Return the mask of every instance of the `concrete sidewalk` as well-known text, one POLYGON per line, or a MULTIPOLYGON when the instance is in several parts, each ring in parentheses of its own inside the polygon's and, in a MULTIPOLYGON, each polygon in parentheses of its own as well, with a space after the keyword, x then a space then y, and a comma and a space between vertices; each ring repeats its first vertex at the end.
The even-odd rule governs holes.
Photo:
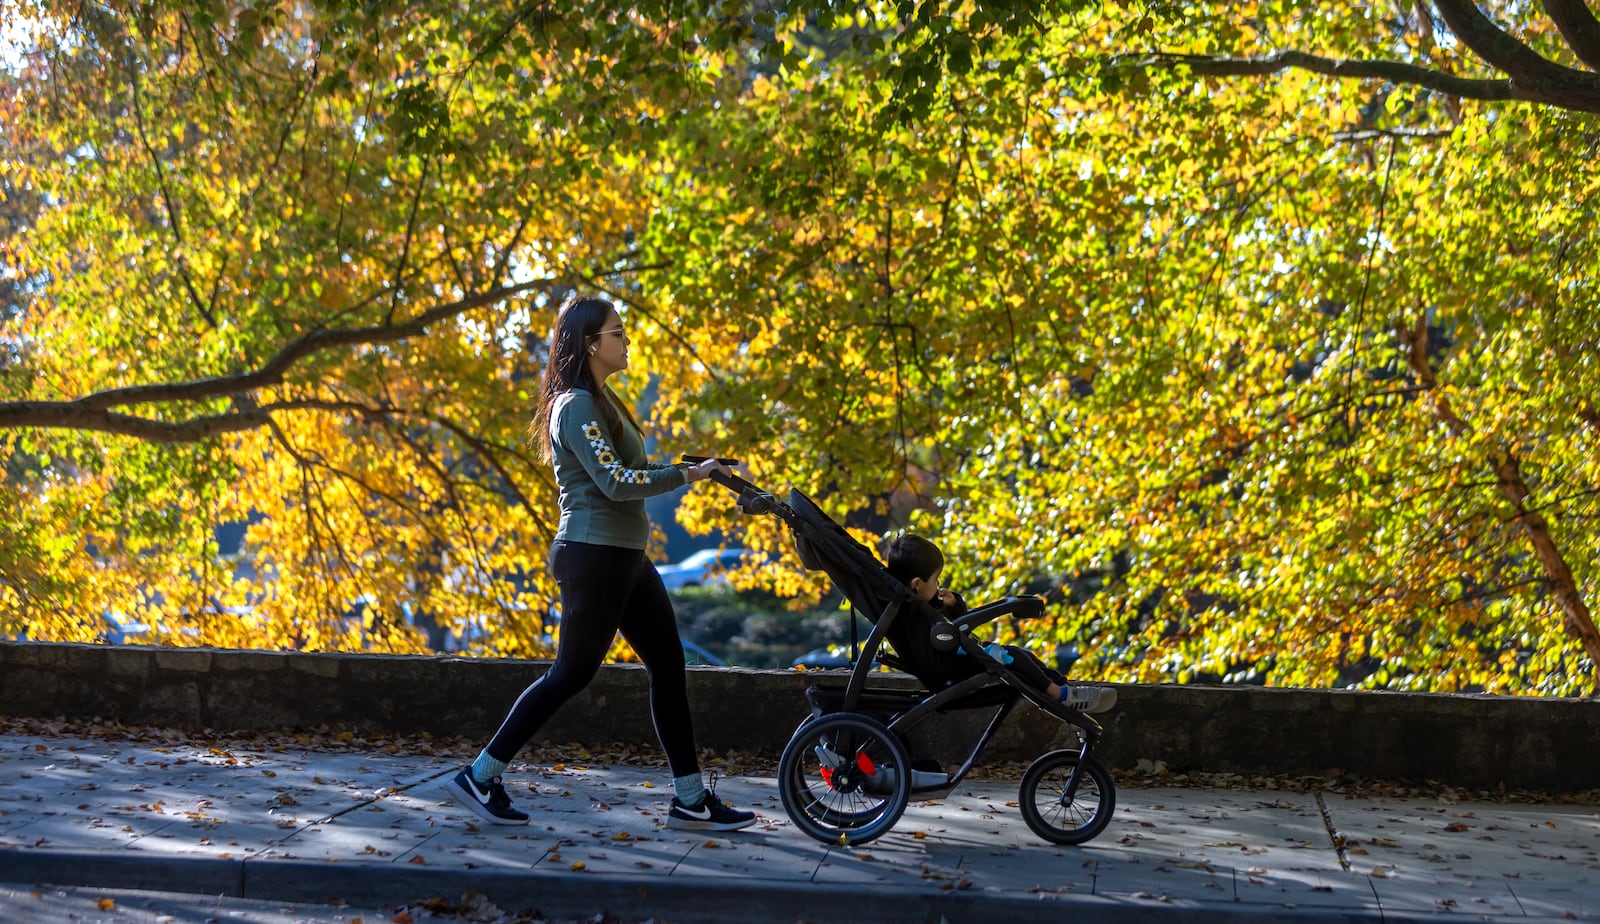
POLYGON ((182 739, 165 742, 109 735, 17 734, 0 739, 0 883, 41 883, 369 905, 480 893, 502 909, 538 909, 548 917, 591 917, 602 910, 627 920, 868 922, 1075 921, 1229 921, 1600 920, 1600 817, 1592 806, 1444 802, 1435 797, 1348 799, 1341 795, 1233 789, 1119 788, 1115 820, 1099 838, 1082 847, 1055 847, 1036 838, 1019 816, 1015 781, 975 780, 936 802, 914 802, 892 833, 870 844, 847 848, 816 843, 788 823, 771 776, 729 776, 719 781, 718 795, 763 816, 755 827, 735 834, 688 834, 663 828, 670 791, 665 768, 575 762, 513 769, 507 783, 515 803, 535 816, 527 828, 490 828, 443 799, 440 784, 461 765, 458 758, 296 747, 292 738, 256 747, 218 747, 182 739))

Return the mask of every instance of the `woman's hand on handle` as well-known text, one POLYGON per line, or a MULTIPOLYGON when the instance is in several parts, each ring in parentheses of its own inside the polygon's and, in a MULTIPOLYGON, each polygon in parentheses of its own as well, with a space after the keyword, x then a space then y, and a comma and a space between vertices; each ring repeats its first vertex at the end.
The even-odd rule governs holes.
POLYGON ((689 467, 685 470, 686 482, 690 484, 709 478, 714 471, 728 476, 733 474, 733 469, 714 458, 710 458, 689 467))

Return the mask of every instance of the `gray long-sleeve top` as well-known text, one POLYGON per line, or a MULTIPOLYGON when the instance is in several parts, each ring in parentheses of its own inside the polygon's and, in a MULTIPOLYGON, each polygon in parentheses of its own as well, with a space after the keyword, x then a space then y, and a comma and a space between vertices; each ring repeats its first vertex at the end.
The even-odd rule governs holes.
POLYGON ((643 499, 686 485, 686 471, 671 463, 648 463, 641 434, 625 419, 618 434, 607 433, 598 398, 585 389, 574 388, 557 397, 551 412, 550 431, 553 440, 555 476, 559 489, 560 516, 556 539, 640 550, 646 547, 650 528, 643 499))

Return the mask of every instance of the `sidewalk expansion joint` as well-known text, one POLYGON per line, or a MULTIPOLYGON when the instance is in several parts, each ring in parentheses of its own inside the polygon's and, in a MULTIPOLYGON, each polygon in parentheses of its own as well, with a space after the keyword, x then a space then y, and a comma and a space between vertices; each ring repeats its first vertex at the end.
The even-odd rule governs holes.
POLYGON ((417 788, 434 784, 440 779, 456 771, 452 768, 407 785, 387 787, 371 797, 307 823, 307 826, 325 824, 354 811, 371 806, 392 796, 417 788))
POLYGON ((1314 795, 1332 845, 1335 849, 1337 858, 1342 870, 1346 872, 1350 871, 1351 865, 1346 852, 1346 837, 1336 829, 1328 806, 1322 793, 1319 789, 1314 795))

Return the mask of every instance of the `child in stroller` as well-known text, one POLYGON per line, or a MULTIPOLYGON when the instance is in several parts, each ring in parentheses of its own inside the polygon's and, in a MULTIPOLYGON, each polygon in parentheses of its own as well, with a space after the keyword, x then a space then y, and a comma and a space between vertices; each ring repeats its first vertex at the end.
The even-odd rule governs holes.
POLYGON ((882 562, 798 490, 791 490, 786 504, 737 475, 717 474, 712 479, 737 494, 742 513, 778 517, 792 533, 800 560, 807 569, 824 571, 855 608, 874 624, 843 686, 823 682, 805 688, 812 714, 801 722, 780 757, 777 786, 786 811, 800 830, 823 843, 859 844, 886 834, 906 810, 914 790, 920 798, 936 798, 952 791, 975 765, 1012 709, 1023 699, 1070 728, 1068 745, 1037 757, 1022 775, 1019 804, 1025 822, 1041 838, 1059 844, 1082 844, 1104 831, 1115 810, 1115 787, 1109 772, 1091 752, 1104 730, 1084 709, 1069 708, 1044 685, 1026 677, 1015 654, 1009 663, 990 654, 972 633, 975 628, 1000 617, 1035 618, 1043 614, 1043 601, 1035 596, 1009 597, 957 615, 934 612, 928 603, 937 593, 938 566, 914 577, 916 590, 893 575, 882 562), (958 711, 981 717, 994 710, 966 759, 953 773, 923 771, 924 762, 913 760, 913 744, 926 733, 950 727, 945 720, 958 711), (868 685, 879 663, 909 672, 928 687, 927 691, 868 685), (939 673, 945 654, 969 659, 976 671, 962 663, 960 679, 939 673), (896 639, 896 657, 881 650, 891 635, 896 639))
MULTIPOLYGON (((939 690, 983 672, 983 665, 960 650, 941 650, 931 643, 936 619, 955 620, 969 611, 961 596, 939 584, 945 563, 941 549, 927 539, 907 533, 888 543, 885 564, 889 573, 912 591, 929 610, 911 609, 903 613, 886 635, 900 657, 901 663, 932 690, 939 690)), ((1114 689, 1069 685, 1062 674, 1049 668, 1032 652, 1017 646, 990 645, 984 647, 987 653, 1022 676, 1035 687, 1068 708, 1096 715, 1114 707, 1117 695, 1114 689)))

